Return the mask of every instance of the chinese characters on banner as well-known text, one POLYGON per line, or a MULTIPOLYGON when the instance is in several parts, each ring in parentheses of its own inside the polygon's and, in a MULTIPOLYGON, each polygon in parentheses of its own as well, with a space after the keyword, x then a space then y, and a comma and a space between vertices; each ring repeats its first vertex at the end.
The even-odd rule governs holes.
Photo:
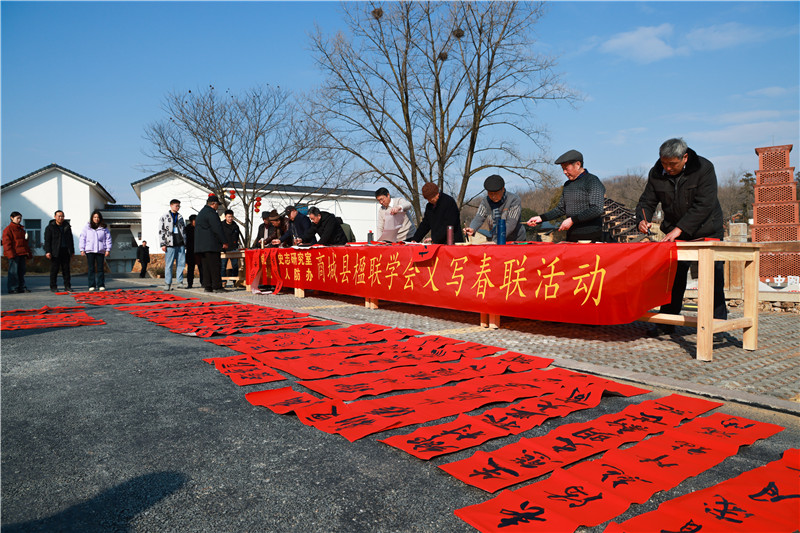
MULTIPOLYGON (((720 413, 716 413, 706 417, 694 419, 675 429, 669 429, 659 436, 640 442, 625 450, 614 449, 598 459, 584 462, 566 471, 563 466, 574 461, 575 457, 570 458, 547 479, 513 491, 506 491, 484 503, 456 510, 456 516, 483 532, 506 531, 573 531, 579 526, 596 526, 625 512, 632 503, 643 503, 657 492, 671 489, 683 481, 713 467, 738 452, 739 447, 773 435, 783 429, 779 426, 720 413)), ((651 406, 642 410, 642 423, 649 426, 663 421, 665 429, 676 422, 672 416, 659 421, 649 415, 657 415, 651 406)), ((612 435, 627 431, 624 426, 615 431, 609 430, 599 432, 592 429, 583 430, 574 444, 585 443, 590 432, 600 440, 603 433, 612 435)), ((721 500, 706 497, 703 501, 721 514, 732 513, 721 500)), ((559 460, 562 446, 548 446, 535 449, 559 460)), ((781 493, 766 486, 754 496, 768 499, 781 493)), ((649 531, 663 531, 661 522, 651 522, 649 531)), ((745 513, 742 504, 736 513, 745 513)), ((508 463, 498 463, 498 470, 508 463)), ((681 410, 673 404, 672 409, 681 410)))
POLYGON ((649 310, 669 301, 677 257, 676 243, 611 243, 607 244, 533 243, 523 245, 433 246, 415 245, 324 247, 297 249, 248 250, 246 254, 247 282, 253 285, 264 272, 290 287, 402 302, 516 317, 573 323, 596 324, 623 324, 636 320, 649 310))
POLYGON ((605 529, 606 533, 642 533, 656 531, 683 533, 707 531, 725 531, 747 533, 761 531, 779 533, 796 531, 800 523, 800 449, 791 449, 784 452, 783 458, 703 490, 690 493, 661 504, 657 510, 643 514, 619 524, 613 522, 605 529))

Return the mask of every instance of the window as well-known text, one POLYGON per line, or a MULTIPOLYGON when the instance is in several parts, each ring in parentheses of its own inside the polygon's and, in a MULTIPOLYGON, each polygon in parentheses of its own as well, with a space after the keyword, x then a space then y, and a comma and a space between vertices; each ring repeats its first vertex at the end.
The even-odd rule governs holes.
POLYGON ((43 244, 42 223, 41 219, 23 219, 23 225, 28 235, 28 240, 30 248, 43 248, 43 244))

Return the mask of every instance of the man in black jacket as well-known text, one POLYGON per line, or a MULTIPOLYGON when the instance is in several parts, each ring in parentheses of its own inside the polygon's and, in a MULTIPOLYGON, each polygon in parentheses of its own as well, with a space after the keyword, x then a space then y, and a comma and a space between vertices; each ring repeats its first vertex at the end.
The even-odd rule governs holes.
POLYGON ((316 207, 310 207, 308 211, 308 217, 311 222, 311 227, 306 233, 303 238, 303 243, 311 243, 315 233, 319 235, 318 244, 329 245, 345 245, 348 241, 341 226, 333 214, 321 211, 316 207))
POLYGON ((71 284, 70 262, 74 252, 74 241, 69 222, 65 220, 64 211, 59 210, 54 213, 54 219, 50 221, 44 232, 44 248, 46 257, 51 260, 50 277, 50 291, 57 292, 57 279, 59 270, 61 270, 65 291, 72 291, 71 284))
POLYGON ((141 245, 137 247, 137 259, 141 265, 140 278, 145 278, 147 271, 147 266, 150 261, 149 247, 147 245, 147 241, 142 241, 141 245))
MULTIPOLYGON (((289 246, 303 242, 303 238, 308 232, 311 227, 311 222, 309 217, 299 212, 296 206, 287 206, 285 209, 285 215, 289 221, 289 229, 280 237, 281 243, 285 246, 289 246)), ((312 235, 311 244, 316 243, 316 238, 312 235)))
POLYGON ((422 186, 422 196, 428 201, 421 223, 410 240, 417 242, 421 242, 430 230, 431 236, 428 240, 434 244, 447 244, 447 226, 453 226, 454 242, 463 242, 464 238, 461 228, 460 214, 458 206, 452 197, 440 191, 438 186, 431 181, 422 186))
POLYGON ((186 274, 187 288, 189 289, 193 288, 195 267, 199 265, 199 276, 201 287, 203 276, 202 266, 198 261, 194 250, 195 236, 195 228, 197 215, 193 214, 189 216, 185 229, 185 262, 187 270, 186 274))
POLYGON ((602 217, 604 213, 604 205, 605 187, 597 176, 590 173, 585 169, 582 154, 576 150, 570 150, 558 157, 555 163, 560 165, 568 180, 563 187, 561 199, 555 208, 541 215, 530 218, 527 224, 532 226, 564 216, 568 217, 560 224, 559 231, 566 231, 566 241, 573 242, 584 240, 596 242, 602 242, 602 217))
MULTIPOLYGON (((660 158, 649 172, 648 180, 636 209, 638 228, 642 233, 648 233, 656 206, 661 203, 664 214, 660 229, 666 234, 662 241, 688 241, 706 238, 722 239, 724 235, 722 210, 717 195, 717 181, 713 164, 689 148, 683 139, 669 139, 662 144, 659 151, 660 158)), ((681 311, 690 262, 679 261, 677 267, 670 303, 661 307, 661 313, 677 314, 681 311)), ((724 291, 724 262, 716 261, 714 267, 714 319, 727 319, 727 312, 724 291)), ((648 335, 657 336, 663 333, 674 333, 674 326, 658 324, 649 331, 648 335)))
POLYGON ((206 292, 230 292, 222 288, 220 252, 228 247, 222 228, 222 223, 217 212, 220 203, 218 197, 213 194, 209 196, 206 204, 197 215, 195 234, 195 253, 200 256, 203 274, 202 284, 206 292))

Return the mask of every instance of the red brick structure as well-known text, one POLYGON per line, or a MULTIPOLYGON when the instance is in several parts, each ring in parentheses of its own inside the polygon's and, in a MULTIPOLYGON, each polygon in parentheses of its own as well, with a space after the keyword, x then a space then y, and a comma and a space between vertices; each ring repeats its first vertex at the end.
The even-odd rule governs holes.
MULTIPOLYGON (((758 148, 754 149, 759 158, 759 168, 756 172, 756 182, 754 189, 752 242, 775 242, 800 241, 800 202, 797 197, 797 183, 794 178, 794 167, 790 167, 790 152, 793 145, 784 145, 758 148)), ((779 276, 800 275, 800 252, 767 252, 760 255, 760 276, 762 280, 779 276)))

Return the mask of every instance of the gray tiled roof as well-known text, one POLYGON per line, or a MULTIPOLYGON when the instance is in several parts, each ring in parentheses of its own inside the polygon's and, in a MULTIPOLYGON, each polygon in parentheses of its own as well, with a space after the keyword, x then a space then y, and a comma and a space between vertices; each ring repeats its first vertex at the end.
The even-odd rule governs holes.
POLYGON ((48 171, 56 169, 60 170, 88 183, 93 186, 97 187, 112 203, 116 203, 116 201, 110 193, 98 182, 80 174, 55 163, 51 163, 51 164, 34 171, 10 182, 2 185, 0 189, 5 189, 42 174, 48 171))

